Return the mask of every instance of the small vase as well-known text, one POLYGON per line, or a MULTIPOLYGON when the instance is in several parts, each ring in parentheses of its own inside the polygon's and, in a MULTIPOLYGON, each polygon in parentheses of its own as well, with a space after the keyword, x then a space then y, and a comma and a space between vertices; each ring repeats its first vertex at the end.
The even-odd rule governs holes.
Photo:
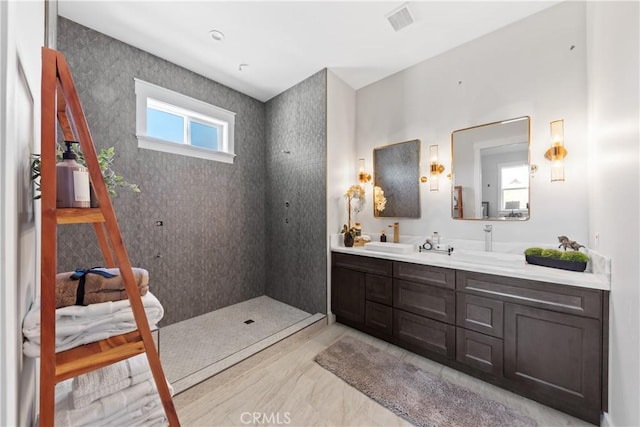
POLYGON ((350 232, 346 232, 345 234, 344 232, 344 246, 347 247, 353 247, 354 243, 354 239, 350 232))

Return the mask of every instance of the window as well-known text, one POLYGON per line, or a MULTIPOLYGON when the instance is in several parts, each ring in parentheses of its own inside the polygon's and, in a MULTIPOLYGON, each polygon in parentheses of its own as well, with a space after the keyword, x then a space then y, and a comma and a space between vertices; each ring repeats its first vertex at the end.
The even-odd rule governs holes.
POLYGON ((142 148, 230 163, 234 161, 234 135, 235 113, 226 110, 178 93, 143 81, 135 78, 136 107, 136 133, 138 140, 138 146, 142 148))
POLYGON ((501 193, 500 210, 513 212, 526 210, 528 206, 529 188, 528 164, 499 164, 500 175, 501 193))

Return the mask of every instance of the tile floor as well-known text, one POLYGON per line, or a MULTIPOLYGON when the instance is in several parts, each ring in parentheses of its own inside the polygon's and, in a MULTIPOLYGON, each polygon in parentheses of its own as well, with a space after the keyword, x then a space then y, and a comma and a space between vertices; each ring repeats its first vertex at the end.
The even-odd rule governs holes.
POLYGON ((406 426, 410 424, 314 363, 314 356, 344 335, 351 335, 400 357, 427 371, 509 406, 536 420, 540 426, 590 426, 585 422, 540 404, 451 369, 410 352, 336 323, 329 326, 317 328, 317 331, 289 346, 283 346, 279 352, 254 366, 240 370, 223 381, 214 377, 176 397, 175 402, 182 426, 241 426, 256 425, 321 426, 406 426))
POLYGON ((159 354, 166 377, 178 393, 198 383, 245 358, 288 336, 325 316, 321 315, 313 315, 265 296, 256 298, 161 328, 159 332, 159 354))

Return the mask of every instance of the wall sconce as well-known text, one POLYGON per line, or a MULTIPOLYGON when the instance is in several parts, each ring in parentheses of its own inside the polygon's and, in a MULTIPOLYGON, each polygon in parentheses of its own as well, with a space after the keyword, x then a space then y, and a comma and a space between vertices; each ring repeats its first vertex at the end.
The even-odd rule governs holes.
POLYGON ((438 163, 438 145, 431 145, 430 148, 430 191, 439 191, 439 181, 438 176, 446 169, 443 165, 438 163))
POLYGON ((551 182, 558 181, 564 181, 564 159, 568 153, 564 146, 564 119, 553 121, 550 124, 551 139, 553 145, 546 152, 544 157, 551 161, 551 182))
POLYGON ((358 179, 360 183, 367 183, 371 181, 371 174, 367 173, 365 170, 365 159, 363 158, 359 158, 358 161, 358 179))

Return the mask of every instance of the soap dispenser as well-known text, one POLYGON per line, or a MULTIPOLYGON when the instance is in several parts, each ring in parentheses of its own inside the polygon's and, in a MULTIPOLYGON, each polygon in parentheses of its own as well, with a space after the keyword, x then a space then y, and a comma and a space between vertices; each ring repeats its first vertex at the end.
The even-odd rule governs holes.
POLYGON ((387 237, 385 233, 385 232, 384 228, 381 232, 380 238, 380 242, 385 242, 387 241, 387 237))
POLYGON ((65 141, 66 149, 63 154, 63 161, 56 164, 56 206, 59 208, 90 208, 90 189, 88 168, 76 162, 77 156, 71 148, 75 141, 65 141))

